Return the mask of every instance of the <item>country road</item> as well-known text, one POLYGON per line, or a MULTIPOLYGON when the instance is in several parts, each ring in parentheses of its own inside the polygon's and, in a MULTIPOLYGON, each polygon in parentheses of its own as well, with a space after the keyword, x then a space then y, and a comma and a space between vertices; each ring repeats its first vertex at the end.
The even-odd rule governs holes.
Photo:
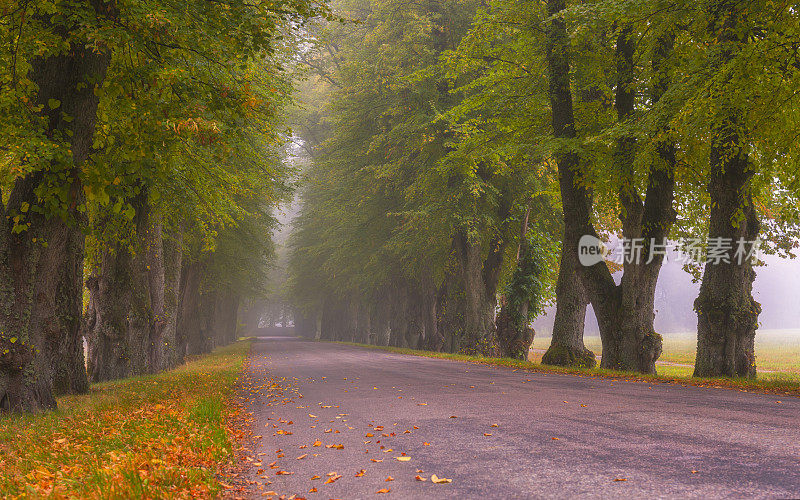
POLYGON ((240 390, 249 397, 254 445, 246 476, 254 482, 249 496, 261 498, 264 493, 311 498, 539 498, 608 497, 643 498, 800 497, 800 399, 725 390, 518 371, 506 368, 396 354, 380 350, 288 339, 262 338, 254 341, 247 369, 248 385, 240 390), (431 474, 453 482, 433 485, 431 474))

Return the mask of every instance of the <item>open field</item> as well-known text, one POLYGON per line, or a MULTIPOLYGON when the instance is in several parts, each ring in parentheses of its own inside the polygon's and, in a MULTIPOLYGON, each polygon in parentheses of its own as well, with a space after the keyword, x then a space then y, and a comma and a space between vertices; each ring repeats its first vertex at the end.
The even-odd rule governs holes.
MULTIPOLYGON (((756 340, 757 367, 761 372, 758 379, 769 380, 773 379, 790 380, 800 380, 800 329, 786 329, 784 330, 759 330, 756 340)), ((691 376, 695 358, 696 340, 694 333, 684 332, 680 333, 664 334, 663 353, 659 359, 661 363, 658 368, 659 374, 670 376, 691 376), (671 363, 690 366, 672 366, 671 363)), ((551 337, 535 337, 529 361, 540 363, 542 352, 550 345, 551 337)), ((599 336, 586 336, 585 345, 599 356, 601 352, 601 342, 599 336)))
POLYGON ((225 403, 230 394, 251 342, 241 341, 193 360, 170 372, 93 385, 88 395, 59 397, 57 411, 41 414, 10 417, 0 421, 0 497, 107 498, 191 498, 216 497, 220 489, 217 477, 219 469, 233 461, 232 448, 226 429, 227 412, 225 403))

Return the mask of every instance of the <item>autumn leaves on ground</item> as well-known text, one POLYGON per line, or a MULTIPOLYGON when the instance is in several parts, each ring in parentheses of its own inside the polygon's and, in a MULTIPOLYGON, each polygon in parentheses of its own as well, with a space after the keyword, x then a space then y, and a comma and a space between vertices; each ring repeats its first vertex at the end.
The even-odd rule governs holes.
POLYGON ((103 498, 183 498, 216 497, 220 491, 219 472, 232 462, 232 444, 226 431, 227 415, 226 404, 249 347, 249 341, 241 341, 192 361, 177 369, 166 373, 94 385, 88 395, 69 396, 59 399, 59 410, 51 413, 13 417, 0 421, 0 497, 103 498))

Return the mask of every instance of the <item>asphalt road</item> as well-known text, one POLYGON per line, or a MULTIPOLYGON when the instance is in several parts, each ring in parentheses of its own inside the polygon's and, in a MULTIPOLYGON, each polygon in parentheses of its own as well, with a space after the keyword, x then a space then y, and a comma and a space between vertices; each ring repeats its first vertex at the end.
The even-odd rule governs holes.
POLYGON ((380 350, 266 337, 254 342, 247 370, 248 384, 242 391, 251 400, 253 444, 249 473, 252 497, 279 495, 326 499, 335 498, 657 498, 795 498, 800 497, 800 399, 718 389, 642 383, 579 376, 533 373, 498 367, 394 354, 380 350), (453 482, 433 485, 431 474, 453 482))

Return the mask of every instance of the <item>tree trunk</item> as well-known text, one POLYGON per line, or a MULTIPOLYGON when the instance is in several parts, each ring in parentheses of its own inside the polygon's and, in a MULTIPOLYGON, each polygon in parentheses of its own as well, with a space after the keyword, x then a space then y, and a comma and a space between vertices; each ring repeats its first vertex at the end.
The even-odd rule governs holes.
POLYGON ((146 247, 149 217, 145 193, 132 202, 135 208, 136 244, 131 251, 127 242, 118 242, 103 252, 99 272, 86 281, 90 296, 90 306, 83 324, 89 347, 89 375, 93 382, 112 380, 150 372, 151 341, 154 327, 151 303, 151 274, 148 268, 148 254, 146 247))
POLYGON ((439 328, 438 311, 438 302, 437 291, 431 279, 423 280, 422 286, 421 309, 420 313, 424 331, 425 340, 424 349, 436 352, 440 352, 444 349, 446 340, 439 328))
POLYGON ((202 276, 205 269, 204 263, 199 262, 184 263, 181 278, 180 309, 177 332, 178 358, 183 361, 184 356, 188 354, 195 355, 210 352, 213 346, 213 340, 210 335, 209 319, 210 315, 209 308, 213 313, 213 303, 210 299, 209 294, 201 294, 201 288, 202 276))
MULTIPOLYGON (((634 166, 636 142, 633 137, 623 136, 618 139, 613 161, 621 180, 619 195, 623 236, 627 242, 643 241, 641 256, 626 256, 621 284, 616 285, 606 264, 602 260, 591 265, 575 264, 598 320, 603 345, 602 368, 655 373, 655 362, 661 353, 661 337, 653 329, 655 288, 663 257, 653 245, 664 245, 676 215, 672 207, 674 182, 675 148, 670 144, 656 144, 661 160, 650 171, 644 204, 636 189, 634 166)), ((559 157, 559 171, 565 219, 565 248, 576 257, 580 240, 585 236, 598 237, 591 220, 591 194, 579 179, 579 158, 570 152, 559 157)), ((615 105, 620 124, 634 119, 634 63, 635 47, 631 38, 633 28, 623 25, 616 43, 617 81, 615 105)), ((554 128, 557 137, 575 138, 575 131, 568 77, 569 63, 549 44, 547 57, 551 62, 551 98, 554 109, 554 128)), ((655 86, 654 101, 659 99, 667 80, 656 66, 659 81, 655 86)), ((667 40, 669 47, 661 47, 655 52, 658 57, 664 56, 663 49, 671 49, 671 40, 667 40)), ((552 1, 547 4, 560 4, 563 9, 563 2, 552 1)), ((654 67, 661 61, 654 59, 654 67)))
POLYGON ((148 346, 148 373, 156 373, 165 370, 167 366, 165 332, 169 324, 169 320, 166 302, 166 274, 164 255, 164 247, 161 215, 151 211, 145 235, 139 238, 143 241, 147 267, 147 271, 150 300, 150 309, 152 326, 148 346))
POLYGON ((177 328, 180 300, 181 272, 183 253, 181 233, 178 229, 175 239, 167 238, 163 240, 164 274, 164 316, 166 323, 163 329, 162 338, 164 349, 164 369, 171 369, 182 363, 182 357, 178 354, 177 328))
MULTIPOLYGON (((579 165, 578 155, 572 151, 556 153, 564 219, 564 229, 559 274, 556 289, 557 306, 551 346, 543 357, 543 363, 552 365, 593 367, 596 363, 594 354, 585 347, 583 340, 585 313, 588 297, 580 275, 578 252, 578 243, 581 236, 580 218, 588 216, 588 192, 575 183, 579 165)), ((556 138, 574 139, 576 135, 570 80, 570 59, 569 42, 564 19, 558 16, 565 8, 565 0, 547 0, 548 15, 553 17, 547 28, 547 59, 549 71, 549 92, 552 111, 552 124, 556 138)))
MULTIPOLYGON (((563 243, 559 271, 556 286, 556 296, 557 304, 553 328, 551 344, 541 360, 543 364, 558 366, 570 366, 591 368, 597 365, 595 354, 585 347, 583 338, 586 312, 588 297, 582 282, 579 278, 577 244, 571 245, 563 243)), ((567 241, 565 236, 563 242, 567 241)))
MULTIPOLYGON (((84 392, 88 389, 80 331, 84 239, 76 223, 80 218, 77 208, 82 202, 82 188, 78 179, 80 168, 90 154, 94 134, 98 100, 93 91, 104 80, 109 61, 109 55, 82 44, 72 37, 78 26, 56 26, 56 32, 71 46, 67 52, 32 61, 30 78, 39 88, 32 102, 42 108, 46 123, 45 134, 52 140, 63 133, 72 155, 71 164, 54 162, 46 174, 62 176, 57 183, 69 187, 67 200, 63 200, 62 214, 46 217, 29 209, 38 205, 37 186, 49 181, 41 170, 15 181, 7 207, 2 207, 0 233, 0 304, 0 410, 31 411, 55 407, 54 392, 84 392), (20 222, 30 224, 26 231, 14 232, 13 216, 25 216, 20 222)), ((84 6, 93 13, 111 14, 111 9, 100 2, 84 2, 84 6)))
MULTIPOLYGON (((752 286, 755 276, 751 259, 747 258, 752 249, 751 243, 759 236, 760 225, 752 200, 750 183, 754 173, 747 154, 743 149, 747 143, 747 132, 739 122, 737 110, 741 103, 734 102, 735 96, 721 95, 716 96, 718 110, 710 155, 710 178, 708 187, 711 203, 709 234, 709 248, 716 245, 720 252, 720 260, 711 260, 706 263, 699 295, 695 301, 695 309, 698 315, 698 342, 694 375, 701 377, 732 376, 752 378, 756 376, 754 341, 758 318, 761 308, 752 296, 752 286)), ((710 34, 723 48, 716 52, 711 64, 721 69, 728 63, 746 42, 749 35, 742 27, 741 14, 733 1, 725 0, 715 4, 710 34)))
POLYGON ((228 345, 236 341, 237 335, 236 329, 237 323, 237 313, 239 305, 239 296, 229 289, 225 289, 217 292, 214 304, 214 312, 212 322, 212 331, 216 340, 215 345, 228 345))
POLYGON ((528 354, 535 332, 529 325, 530 291, 524 286, 529 284, 531 278, 538 279, 539 277, 532 249, 526 238, 529 210, 524 220, 520 234, 520 241, 517 252, 516 264, 509 287, 501 299, 501 308, 496 320, 497 334, 502 356, 523 360, 527 360, 528 354))
MULTIPOLYGON (((676 156, 675 143, 662 141, 655 143, 659 162, 652 166, 649 173, 646 197, 643 203, 635 188, 633 165, 635 161, 635 139, 622 136, 617 142, 615 163, 622 180, 619 197, 623 211, 620 215, 623 227, 623 235, 627 241, 642 241, 641 259, 633 255, 625 260, 620 285, 605 292, 606 296, 595 309, 600 324, 603 343, 602 367, 651 373, 656 373, 655 362, 661 354, 663 340, 654 330, 654 305, 656 286, 664 256, 657 250, 665 248, 668 235, 676 216, 672 205, 674 198, 674 175, 676 156)), ((618 79, 616 105, 620 122, 632 120, 634 113, 634 59, 635 48, 631 39, 632 29, 628 25, 621 30, 617 45, 618 79)), ((668 32, 659 39, 653 55, 653 101, 657 104, 668 87, 670 79, 664 64, 672 52, 674 35, 668 32)), ((665 126, 655 134, 666 136, 668 131, 665 126)))
POLYGON ((454 238, 455 253, 460 265, 465 299, 464 322, 464 333, 458 352, 488 356, 496 356, 500 354, 494 320, 496 301, 496 291, 503 250, 502 245, 496 241, 492 242, 488 257, 483 261, 481 244, 470 242, 466 234, 458 233, 454 238))

